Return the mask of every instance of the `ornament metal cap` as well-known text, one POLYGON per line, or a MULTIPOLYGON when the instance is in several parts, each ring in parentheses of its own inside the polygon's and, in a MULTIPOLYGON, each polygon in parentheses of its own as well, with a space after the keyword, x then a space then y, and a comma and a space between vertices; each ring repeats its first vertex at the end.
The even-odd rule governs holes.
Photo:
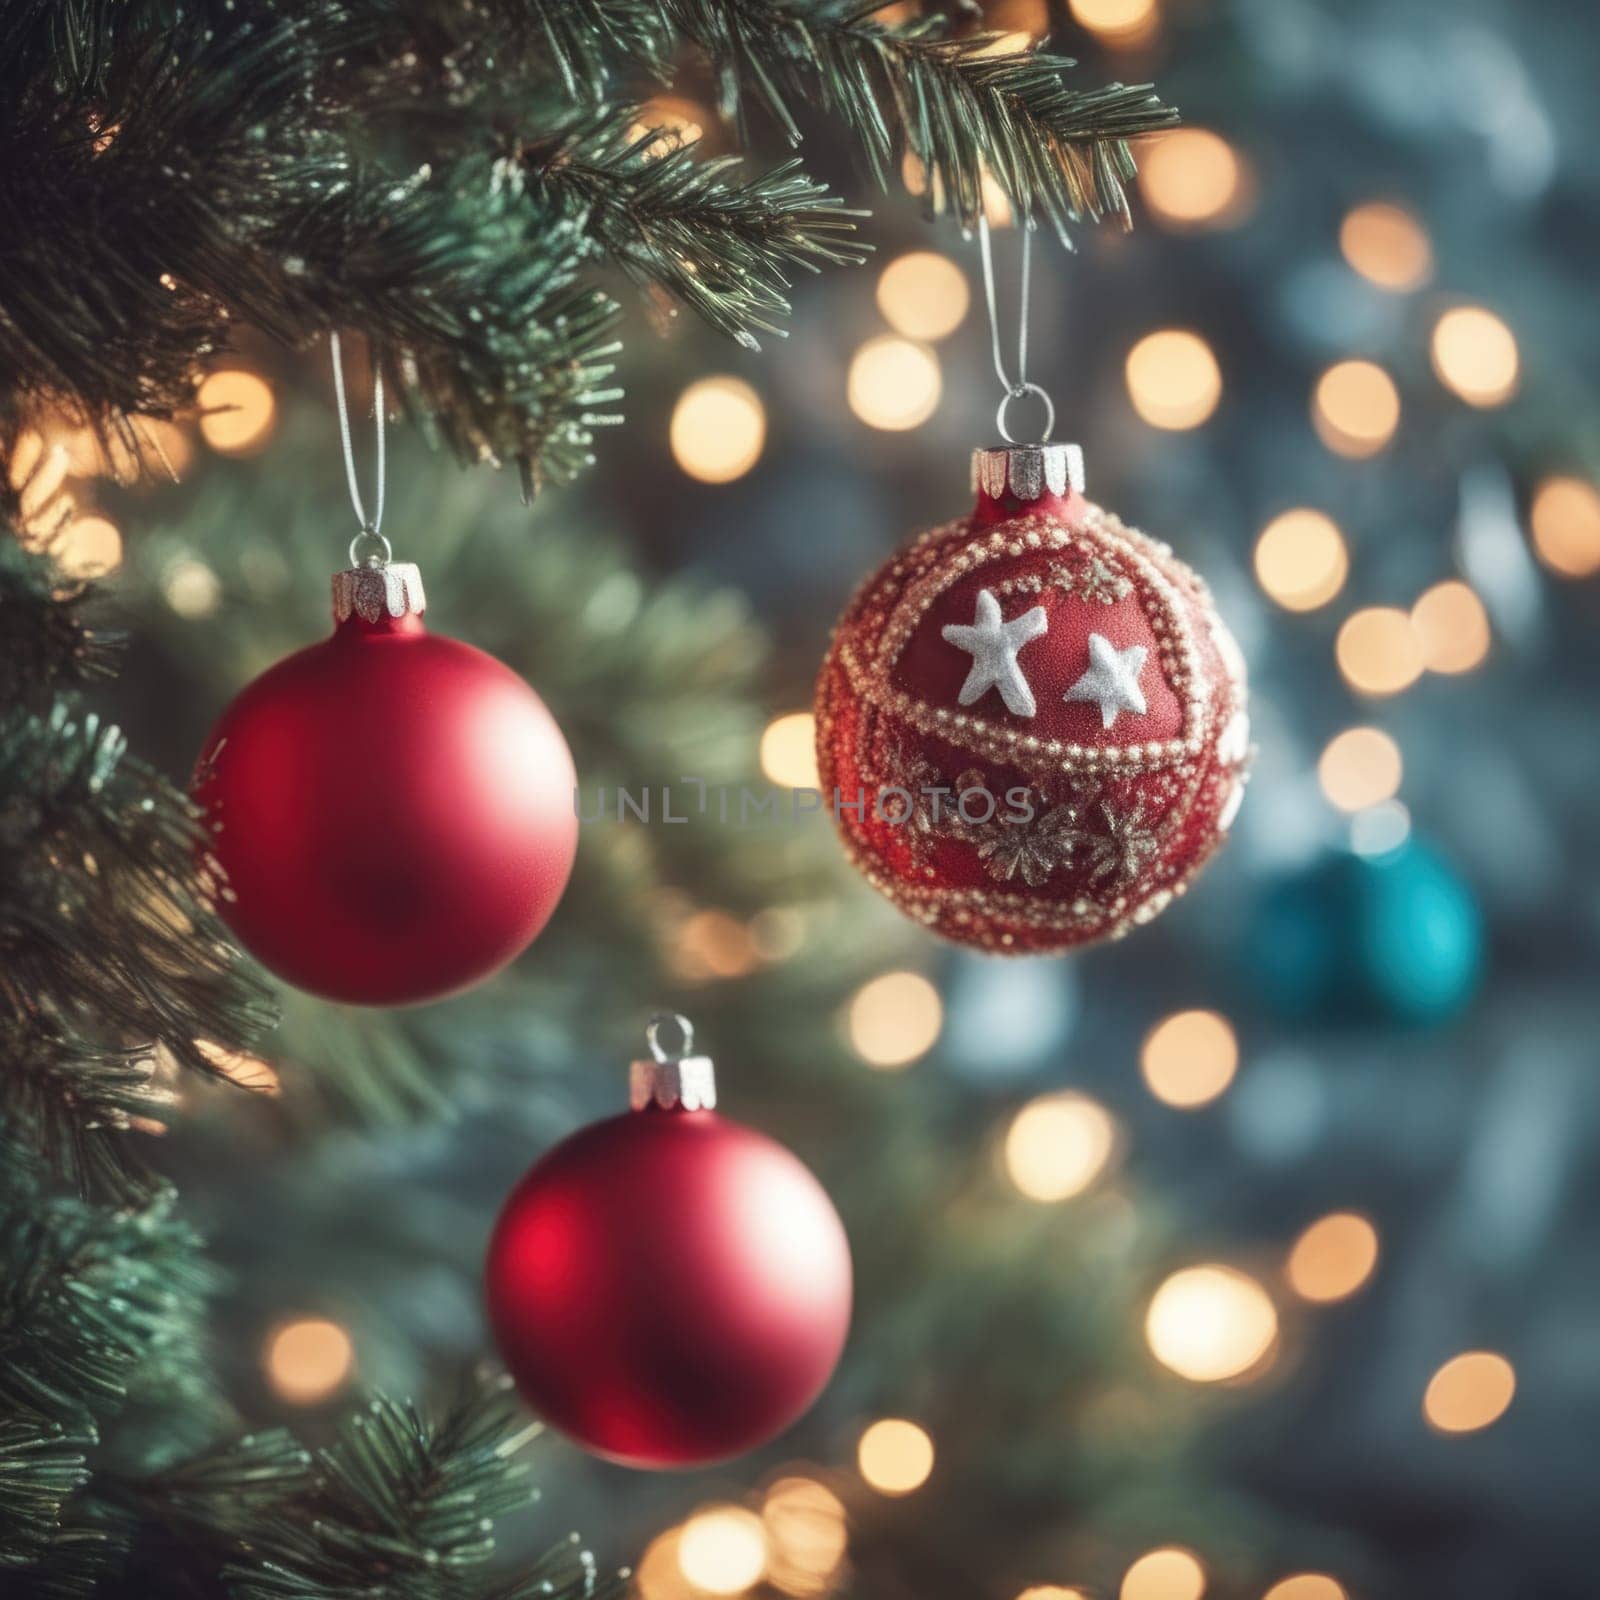
POLYGON ((1083 448, 1072 443, 1041 443, 983 447, 973 450, 971 461, 971 485, 974 495, 981 491, 996 500, 1008 491, 1021 501, 1035 501, 1047 492, 1062 497, 1069 487, 1081 494, 1085 485, 1083 448))
POLYGON ((411 615, 421 615, 425 610, 426 600, 419 569, 414 563, 383 560, 360 564, 334 574, 331 581, 333 610, 336 621, 342 623, 354 615, 374 625, 385 616, 396 619, 411 615))
POLYGON ((645 1032, 652 1058, 632 1062, 630 1069, 630 1103, 633 1111, 642 1111, 653 1105, 661 1109, 710 1110, 716 1106, 716 1090, 713 1063, 709 1057, 688 1055, 693 1046, 693 1028, 689 1021, 679 1014, 663 1012, 651 1017, 645 1032), (678 1050, 672 1051, 662 1042, 662 1029, 668 1026, 676 1029, 682 1041, 678 1050))

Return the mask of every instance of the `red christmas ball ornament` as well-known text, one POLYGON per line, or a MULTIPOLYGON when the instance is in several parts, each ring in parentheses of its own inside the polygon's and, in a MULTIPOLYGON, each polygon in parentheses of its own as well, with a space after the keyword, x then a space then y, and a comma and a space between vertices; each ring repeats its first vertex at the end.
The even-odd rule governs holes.
POLYGON ((503 968, 539 934, 563 893, 576 849, 573 763, 561 731, 539 697, 505 665, 470 645, 426 631, 422 584, 415 565, 382 561, 354 567, 333 577, 334 634, 278 663, 244 689, 217 721, 198 761, 193 792, 209 823, 208 848, 220 876, 219 913, 243 945, 278 976, 317 995, 354 1004, 395 1005, 428 1001, 465 989, 503 968))
POLYGON ((816 687, 818 765, 848 852, 870 882, 910 916, 952 940, 1001 953, 1055 951, 1122 934, 1161 912, 1223 840, 1242 797, 1249 746, 1244 664, 1201 579, 1169 550, 1082 496, 1082 455, 1076 446, 1048 444, 985 449, 973 453, 974 513, 914 538, 861 586, 837 626, 816 687))
POLYGON ((486 1266, 487 1304, 497 1344, 524 1397, 549 1423, 595 1454, 638 1468, 688 1468, 740 1455, 774 1437, 804 1412, 829 1380, 848 1333, 852 1294, 851 1262, 844 1230, 827 1194, 805 1166, 780 1144, 716 1113, 713 1067, 706 1057, 669 1056, 660 1049, 656 1030, 669 1019, 681 1027, 685 1052, 693 1036, 683 1018, 657 1018, 650 1030, 653 1059, 632 1065, 631 1111, 576 1132, 540 1159, 509 1197, 494 1231, 486 1266))

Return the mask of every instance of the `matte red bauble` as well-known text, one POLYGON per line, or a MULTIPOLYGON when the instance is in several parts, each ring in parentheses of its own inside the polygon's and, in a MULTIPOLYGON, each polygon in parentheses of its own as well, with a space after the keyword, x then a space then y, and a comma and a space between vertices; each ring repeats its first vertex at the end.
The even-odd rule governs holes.
POLYGON ((975 511, 908 543, 860 588, 838 624, 816 688, 817 746, 821 778, 852 860, 900 909, 945 937, 996 952, 1052 951, 1120 935, 1164 909, 1218 847, 1241 801, 1249 741, 1244 664, 1202 581, 1169 550, 1082 497, 1082 454, 1072 445, 980 449, 974 456, 975 511))
POLYGON ((561 731, 538 696, 504 664, 468 645, 425 630, 421 581, 414 565, 378 563, 335 575, 335 633, 274 666, 241 692, 211 731, 197 767, 193 792, 209 823, 209 849, 220 875, 219 911, 240 942, 274 973, 300 988, 342 1002, 390 1006, 437 999, 483 980, 515 958, 544 927, 567 882, 576 846, 573 763, 561 731))
POLYGON ((795 1155, 765 1136, 717 1114, 710 1060, 658 1057, 633 1065, 632 1111, 583 1129, 542 1157, 510 1196, 494 1232, 486 1267, 487 1304, 497 1343, 520 1390, 535 1411, 590 1452, 638 1468, 687 1468, 739 1455, 774 1437, 802 1414, 829 1380, 848 1333, 852 1293, 851 1259, 842 1225, 825 1191, 795 1155))

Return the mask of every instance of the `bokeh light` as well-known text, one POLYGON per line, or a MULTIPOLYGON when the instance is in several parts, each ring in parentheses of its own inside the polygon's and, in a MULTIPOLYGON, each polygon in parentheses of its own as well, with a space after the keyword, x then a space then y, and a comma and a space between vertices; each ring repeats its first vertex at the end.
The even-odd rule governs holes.
POLYGON ((1191 330, 1162 328, 1143 337, 1128 354, 1125 371, 1128 391, 1137 414, 1150 425, 1167 430, 1187 430, 1201 425, 1213 414, 1222 394, 1222 378, 1215 356, 1206 341, 1191 330))
POLYGON ((195 558, 183 558, 171 563, 162 577, 162 592, 172 610, 184 619, 195 620, 214 614, 221 604, 221 583, 215 571, 207 564, 195 558))
POLYGON ((1389 735, 1380 729, 1365 726, 1348 729, 1331 739, 1318 761, 1318 777, 1322 792, 1332 805, 1351 814, 1390 799, 1398 792, 1403 776, 1403 761, 1399 747, 1389 735))
POLYGON ((1366 360, 1347 360, 1330 367, 1319 379, 1314 392, 1312 410, 1313 423, 1324 444, 1335 453, 1354 459, 1375 455, 1389 443, 1398 427, 1401 409, 1399 395, 1391 377, 1379 366, 1366 360))
POLYGON ((825 1595, 848 1547, 848 1532, 845 1508, 841 1500, 824 1484, 806 1477, 785 1477, 770 1485, 761 1508, 768 1541, 767 1580, 787 1594, 804 1597, 825 1595))
POLYGON ((1140 155, 1140 189, 1151 215, 1174 231, 1225 226, 1238 220, 1245 210, 1248 186, 1242 165, 1232 146, 1216 133, 1200 128, 1179 128, 1150 139, 1140 155))
POLYGON ((1502 405, 1516 392, 1519 374, 1519 352, 1512 331, 1499 317, 1481 306, 1462 306, 1443 313, 1433 329, 1431 352, 1434 369, 1441 382, 1470 405, 1484 408, 1502 405))
POLYGON ((1266 1593, 1262 1600, 1348 1600, 1347 1592, 1337 1581, 1323 1573, 1303 1573, 1290 1576, 1274 1584, 1266 1593))
POLYGON ((1218 1382, 1242 1376, 1258 1365, 1274 1348, 1278 1327, 1276 1308, 1258 1281, 1233 1268, 1220 1265, 1202 1265, 1174 1272, 1156 1291, 1146 1315, 1146 1337, 1155 1358, 1181 1376, 1195 1382, 1218 1382))
POLYGON ((748 926, 741 920, 726 911, 710 908, 691 913, 678 928, 672 942, 672 964, 679 974, 691 980, 728 979, 745 976, 757 967, 759 960, 748 926))
POLYGON ((634 1583, 639 1600, 703 1600, 701 1596, 683 1575, 679 1557, 682 1529, 674 1527, 666 1530, 655 1538, 646 1549, 635 1570, 634 1583))
POLYGON ((1544 564, 1562 576, 1578 578, 1591 576, 1600 570, 1600 492, 1587 480, 1571 476, 1557 476, 1544 480, 1535 491, 1530 510, 1530 521, 1535 551, 1544 564))
POLYGON ((323 1318, 303 1318, 283 1323, 268 1336, 263 1363, 268 1381, 280 1398, 292 1404, 309 1405, 327 1398, 340 1389, 353 1369, 354 1355, 351 1339, 340 1325, 323 1318))
POLYGON ((853 1048, 866 1063, 877 1068, 902 1068, 926 1053, 938 1039, 943 1023, 943 1007, 937 990, 926 978, 912 971, 885 973, 862 986, 850 1002, 847 1015, 848 1034, 853 1048))
POLYGON ((781 715, 768 724, 761 737, 759 755, 762 771, 771 783, 790 788, 816 788, 820 782, 815 749, 815 720, 811 712, 796 712, 781 715))
POLYGON ((1408 808, 1398 800, 1392 799, 1360 810, 1351 817, 1349 838, 1352 851, 1358 855, 1373 857, 1386 855, 1400 848, 1411 835, 1411 820, 1408 808))
POLYGON ((1348 573, 1349 563, 1344 538, 1337 524, 1323 512, 1301 506, 1283 512, 1266 525, 1256 543, 1253 568, 1264 592, 1281 607, 1294 612, 1310 611, 1328 603, 1342 590, 1348 573))
POLYGON ((1119 1600, 1201 1600, 1206 1588, 1206 1576, 1204 1566, 1191 1551, 1175 1547, 1166 1547, 1148 1552, 1133 1563, 1124 1576, 1119 1592, 1119 1600))
POLYGON ((1347 262, 1358 273, 1381 288, 1404 293, 1423 286, 1433 274, 1433 254, 1428 235, 1416 218, 1399 206, 1384 202, 1370 202, 1352 209, 1343 220, 1340 231, 1340 247, 1347 262))
POLYGON ((1031 1586, 1016 1595, 1016 1600, 1090 1600, 1084 1591, 1078 1588, 1048 1584, 1031 1586))
POLYGON ((1491 631, 1488 613, 1475 591, 1463 581, 1448 580, 1432 586, 1416 602, 1410 615, 1426 670, 1442 674, 1458 674, 1473 670, 1485 660, 1491 646, 1491 631))
POLYGON ((847 397, 850 410, 863 422, 882 431, 904 431, 918 426, 930 417, 938 405, 943 388, 938 359, 929 348, 896 335, 881 335, 865 342, 852 357, 847 380, 847 397))
POLYGON ((711 1507, 691 1517, 681 1529, 677 1550, 678 1563, 684 1577, 698 1590, 711 1595, 740 1595, 761 1579, 767 1566, 767 1539, 762 1519, 749 1509, 732 1505, 711 1507))
POLYGON ((1339 669, 1352 688, 1373 697, 1397 694, 1414 683, 1421 674, 1424 665, 1421 645, 1409 614, 1396 608, 1376 607, 1356 611, 1341 625, 1334 645, 1339 669))
POLYGON ((1101 37, 1103 42, 1116 46, 1124 46, 1145 41, 1153 33, 1159 17, 1156 0, 1070 0, 1070 10, 1075 20, 1082 26, 1101 37))
POLYGON ((202 435, 211 448, 222 454, 240 456, 254 454, 265 446, 274 426, 276 406, 273 390, 261 376, 249 371, 228 369, 211 373, 199 386, 197 400, 202 412, 199 425, 202 435))
POLYGON ((865 1430, 858 1443, 857 1457, 860 1474, 870 1487, 883 1495, 898 1496, 913 1492, 927 1481, 933 1469, 935 1454, 933 1442, 924 1429, 906 1419, 884 1419, 874 1423, 865 1430))
POLYGON ((102 577, 116 569, 122 561, 123 545, 119 530, 109 519, 100 515, 83 515, 72 519, 52 543, 52 554, 63 573, 70 578, 86 580, 102 577))
POLYGON ((690 385, 679 398, 673 410, 669 431, 670 449, 679 467, 689 476, 701 482, 716 484, 731 482, 747 473, 761 457, 766 435, 765 409, 758 394, 746 381, 730 375, 712 375, 690 385))
POLYGON ((880 311, 895 331, 915 340, 936 341, 949 335, 963 322, 969 308, 970 294, 965 274, 955 262, 937 252, 919 251, 901 256, 887 266, 878 280, 876 296, 880 311))
POLYGON ((1141 1072, 1151 1093, 1165 1104, 1182 1109, 1197 1108, 1219 1097, 1233 1080, 1238 1066, 1238 1048, 1234 1031, 1225 1017, 1209 1010, 1188 1010, 1168 1016, 1147 1034, 1141 1052, 1141 1072))
POLYGON ((1370 1279, 1379 1259, 1379 1239, 1376 1229, 1366 1217, 1354 1212, 1337 1212, 1315 1221, 1301 1233, 1289 1253, 1285 1273, 1292 1289, 1304 1299, 1321 1304, 1350 1297, 1370 1279))
POLYGON ((1024 1197, 1043 1202, 1060 1201, 1082 1193, 1105 1168, 1116 1139, 1115 1124, 1107 1111, 1094 1100, 1070 1090, 1041 1096, 1022 1108, 1012 1121, 1004 1143, 1005 1166, 1012 1181, 1024 1197))
POLYGON ((1474 1432, 1490 1426, 1504 1414, 1514 1398, 1516 1383, 1514 1368, 1504 1356, 1488 1351, 1471 1351, 1452 1358, 1437 1370, 1427 1386, 1423 1403, 1424 1418, 1436 1429, 1446 1433, 1474 1432))

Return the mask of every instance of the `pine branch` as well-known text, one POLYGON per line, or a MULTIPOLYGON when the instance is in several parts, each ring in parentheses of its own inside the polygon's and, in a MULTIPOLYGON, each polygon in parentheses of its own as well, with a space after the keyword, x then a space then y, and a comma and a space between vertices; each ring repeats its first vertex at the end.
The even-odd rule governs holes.
POLYGON ((850 238, 858 216, 792 161, 752 178, 737 178, 738 156, 701 160, 693 143, 681 143, 667 130, 646 125, 642 109, 627 105, 586 118, 558 136, 522 152, 534 191, 569 203, 581 213, 586 233, 636 284, 665 288, 714 327, 755 349, 755 331, 782 333, 779 321, 792 310, 787 297, 791 270, 818 271, 824 265, 854 265, 865 259, 871 247, 850 238))
MULTIPOLYGON (((78 687, 110 675, 115 654, 115 637, 93 625, 92 591, 81 585, 63 585, 60 573, 46 554, 27 550, 0 531, 0 632, 7 646, 0 654, 0 706, 39 708, 59 689, 78 687)), ((0 529, 17 514, 7 515, 6 496, 0 491, 0 529)))
POLYGON ((38 1562, 57 1538, 64 1504, 88 1480, 85 1451, 90 1439, 37 1419, 10 1418, 0 1422, 0 1573, 38 1562))
POLYGON ((778 121, 792 142, 801 136, 790 98, 816 98, 841 117, 862 141, 873 176, 887 188, 897 154, 909 149, 927 169, 930 199, 969 225, 982 214, 982 179, 986 165, 1022 215, 1046 217, 1063 233, 1068 223, 1108 215, 1130 220, 1125 186, 1136 170, 1126 139, 1172 125, 1178 117, 1147 85, 1072 90, 1065 77, 1076 62, 1040 51, 991 55, 992 33, 950 39, 941 16, 891 24, 877 20, 874 0, 668 0, 676 26, 710 55, 718 71, 724 112, 740 114, 745 93, 752 93, 778 121))

